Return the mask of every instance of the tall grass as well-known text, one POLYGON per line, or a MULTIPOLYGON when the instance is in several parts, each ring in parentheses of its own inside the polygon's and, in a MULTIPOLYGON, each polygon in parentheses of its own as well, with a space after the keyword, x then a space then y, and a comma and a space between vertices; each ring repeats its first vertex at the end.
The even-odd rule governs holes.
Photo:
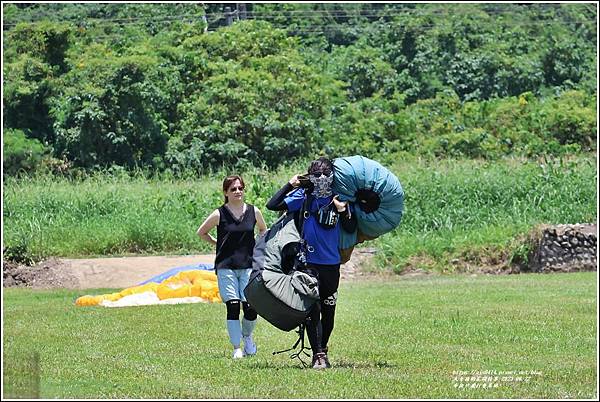
MULTIPOLYGON (((400 179, 406 194, 404 218, 397 229, 368 244, 381 249, 379 263, 400 271, 416 257, 427 256, 442 264, 454 256, 478 249, 508 247, 518 237, 540 223, 576 223, 597 220, 596 170, 594 155, 566 159, 534 160, 505 159, 498 161, 404 159, 386 164, 400 179)), ((221 183, 224 176, 232 172, 216 172, 197 179, 175 179, 167 175, 148 178, 141 174, 135 176, 99 174, 81 180, 41 177, 5 180, 3 197, 4 245, 14 252, 20 252, 36 258, 52 255, 70 257, 148 253, 182 254, 211 252, 213 248, 198 239, 194 233, 205 217, 222 203, 221 183)), ((276 214, 266 210, 264 205, 274 192, 294 174, 306 170, 305 164, 298 163, 272 172, 255 168, 243 173, 247 184, 247 201, 261 207, 269 224, 276 219, 276 214)))
POLYGON ((537 226, 543 224, 570 224, 597 221, 597 170, 595 156, 535 160, 509 159, 494 162, 471 160, 444 160, 435 162, 419 160, 394 165, 393 169, 401 179, 406 193, 406 208, 402 224, 391 234, 380 238, 375 242, 383 251, 380 255, 380 263, 400 269, 416 256, 426 256, 432 258, 433 264, 424 263, 425 268, 435 266, 441 269, 447 269, 449 260, 467 255, 488 254, 492 257, 517 251, 527 233, 537 226))
MULTIPOLYGON (((6 245, 23 245, 33 256, 57 255, 61 256, 112 255, 134 253, 184 253, 209 251, 208 245, 201 242, 195 234, 196 229, 212 210, 221 205, 223 198, 221 191, 222 177, 216 174, 204 176, 201 180, 166 177, 147 178, 140 173, 132 177, 125 175, 96 174, 83 180, 69 180, 47 176, 19 179, 7 179, 4 188, 4 233, 6 245)), ((248 200, 259 205, 266 203, 264 196, 270 189, 261 190, 260 186, 266 173, 256 170, 246 175, 249 183, 248 200)))

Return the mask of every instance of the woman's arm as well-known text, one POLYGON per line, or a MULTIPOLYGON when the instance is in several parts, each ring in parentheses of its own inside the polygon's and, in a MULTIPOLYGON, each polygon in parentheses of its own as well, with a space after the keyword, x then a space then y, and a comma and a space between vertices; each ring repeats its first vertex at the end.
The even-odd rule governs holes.
POLYGON ((209 232, 215 227, 219 224, 220 216, 219 209, 213 211, 197 230, 197 234, 201 239, 206 241, 216 246, 217 245, 217 241, 209 232))
POLYGON ((261 235, 265 233, 267 229, 266 222, 265 224, 264 218, 261 211, 255 206, 255 211, 256 221, 259 231, 259 235, 261 235))

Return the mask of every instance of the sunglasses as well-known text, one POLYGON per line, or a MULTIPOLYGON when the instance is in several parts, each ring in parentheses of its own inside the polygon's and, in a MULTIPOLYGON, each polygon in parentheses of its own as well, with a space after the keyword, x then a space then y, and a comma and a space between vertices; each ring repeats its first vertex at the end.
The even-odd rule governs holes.
POLYGON ((240 191, 244 191, 244 187, 240 187, 242 186, 238 187, 234 187, 229 189, 230 192, 234 192, 239 190, 240 191))
POLYGON ((321 173, 317 172, 318 173, 310 174, 310 177, 318 178, 322 176, 326 176, 327 177, 331 174, 322 172, 321 173))

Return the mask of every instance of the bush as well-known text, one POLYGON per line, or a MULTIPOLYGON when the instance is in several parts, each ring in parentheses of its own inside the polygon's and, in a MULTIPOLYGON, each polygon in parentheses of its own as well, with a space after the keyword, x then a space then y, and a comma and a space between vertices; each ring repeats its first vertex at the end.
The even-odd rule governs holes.
POLYGON ((321 77, 318 71, 305 63, 297 50, 290 48, 287 39, 284 43, 273 41, 281 35, 271 32, 264 32, 264 40, 257 34, 268 27, 263 24, 247 25, 240 22, 239 26, 216 33, 209 39, 199 38, 194 41, 196 50, 210 45, 210 52, 204 56, 210 60, 205 79, 178 105, 176 130, 169 140, 166 156, 167 166, 176 171, 182 171, 187 169, 200 170, 224 166, 239 168, 249 165, 275 167, 285 162, 317 152, 325 146, 323 122, 328 115, 332 97, 339 93, 339 84, 327 77, 321 77), (251 47, 249 52, 237 53, 227 38, 233 38, 231 31, 242 35, 250 26, 259 31, 244 39, 236 39, 243 42, 251 37, 260 42, 251 47))
POLYGON ((3 173, 7 175, 15 175, 23 173, 33 173, 39 168, 44 158, 48 156, 50 149, 37 140, 33 139, 27 138, 22 130, 8 129, 4 131, 3 140, 3 173))
POLYGON ((20 239, 16 243, 4 247, 3 252, 3 257, 6 261, 10 261, 14 263, 27 265, 31 265, 38 259, 32 255, 30 251, 26 242, 20 239))
POLYGON ((597 115, 595 109, 595 102, 591 103, 583 93, 579 91, 567 91, 548 105, 549 113, 548 111, 547 137, 554 139, 561 145, 579 145, 582 149, 587 151, 596 149, 597 145, 595 141, 597 133, 596 129, 597 125, 597 115))
POLYGON ((442 136, 433 141, 431 152, 437 156, 450 157, 485 158, 497 158, 501 153, 501 148, 497 140, 487 130, 480 128, 475 128, 460 132, 456 132, 442 136))
POLYGON ((13 30, 7 33, 7 41, 15 44, 14 51, 18 54, 28 54, 41 60, 61 72, 66 71, 67 67, 65 58, 70 45, 69 41, 72 33, 72 28, 66 24, 42 22, 37 24, 23 23, 17 24, 13 30))
POLYGON ((331 65, 333 70, 332 72, 335 78, 346 83, 348 98, 354 101, 370 97, 378 93, 388 96, 395 92, 397 77, 397 73, 388 62, 384 61, 384 56, 380 50, 366 45, 364 46, 353 46, 340 48, 336 48, 333 53, 331 65))
MULTIPOLYGON (((552 155, 594 150, 597 146, 594 140, 596 131, 595 97, 587 95, 580 91, 567 91, 556 97, 538 99, 530 92, 523 93, 518 97, 500 98, 477 102, 473 101, 461 103, 456 96, 451 93, 443 95, 439 94, 435 99, 423 100, 408 106, 401 112, 404 122, 410 121, 415 131, 413 152, 419 154, 430 154, 440 156, 460 156, 491 159, 505 155, 536 156, 545 154, 552 155)), ((388 132, 382 130, 381 133, 388 137, 388 132)))
POLYGON ((52 68, 46 63, 28 54, 23 54, 9 62, 4 64, 4 78, 3 95, 4 103, 3 108, 4 124, 6 128, 20 129, 25 130, 30 137, 36 138, 43 142, 53 143, 54 139, 52 124, 52 119, 49 114, 49 100, 52 93, 52 68))
POLYGON ((166 124, 162 115, 168 111, 168 105, 163 101, 165 97, 160 87, 156 84, 161 81, 151 79, 156 73, 156 58, 142 56, 129 56, 116 59, 106 58, 101 53, 65 76, 66 85, 53 101, 51 110, 56 119, 56 149, 58 156, 65 156, 78 166, 90 168, 115 164, 131 168, 142 165, 150 166, 156 162, 155 156, 164 154, 167 141, 166 124))

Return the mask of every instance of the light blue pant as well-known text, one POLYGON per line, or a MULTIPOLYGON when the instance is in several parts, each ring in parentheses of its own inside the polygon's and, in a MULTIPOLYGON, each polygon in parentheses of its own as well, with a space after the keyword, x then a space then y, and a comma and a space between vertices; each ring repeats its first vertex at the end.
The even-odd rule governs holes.
POLYGON ((244 293, 244 289, 248 284, 251 271, 251 268, 243 269, 229 269, 219 268, 217 271, 217 277, 219 293, 223 303, 225 303, 231 300, 237 300, 246 301, 244 293))
MULTIPOLYGON (((217 278, 220 295, 223 303, 233 300, 247 301, 244 294, 244 289, 248 284, 251 271, 251 268, 243 269, 225 269, 221 268, 217 270, 217 278)), ((231 344, 236 348, 240 347, 241 337, 251 335, 257 320, 249 321, 243 318, 241 325, 239 320, 227 320, 227 329, 231 344)))

